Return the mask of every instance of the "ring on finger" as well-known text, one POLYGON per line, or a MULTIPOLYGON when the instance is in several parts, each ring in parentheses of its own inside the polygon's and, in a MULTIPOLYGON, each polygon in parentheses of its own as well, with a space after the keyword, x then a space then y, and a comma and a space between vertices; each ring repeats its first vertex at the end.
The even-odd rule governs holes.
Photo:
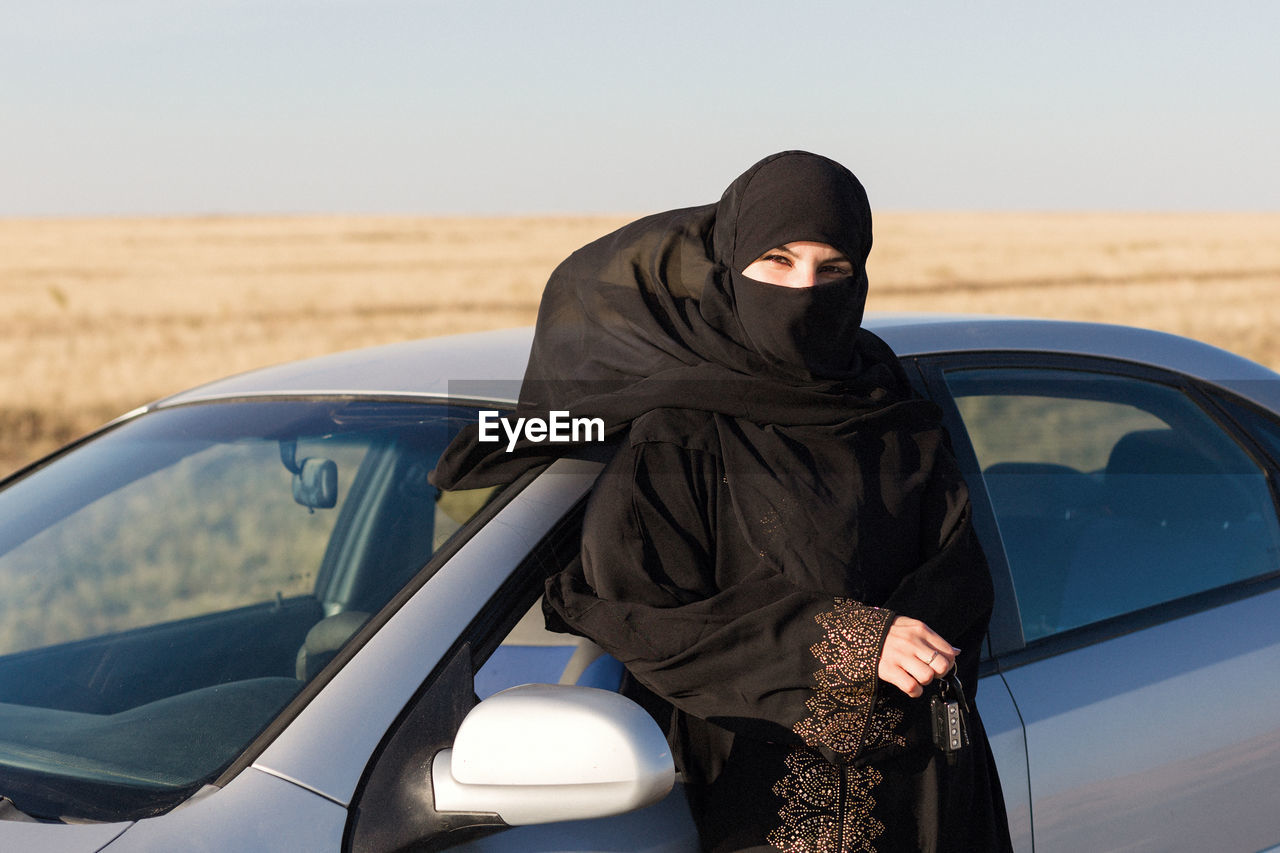
POLYGON ((934 650, 930 656, 927 660, 922 658, 920 659, 927 665, 925 666, 930 666, 938 654, 938 650, 934 650))

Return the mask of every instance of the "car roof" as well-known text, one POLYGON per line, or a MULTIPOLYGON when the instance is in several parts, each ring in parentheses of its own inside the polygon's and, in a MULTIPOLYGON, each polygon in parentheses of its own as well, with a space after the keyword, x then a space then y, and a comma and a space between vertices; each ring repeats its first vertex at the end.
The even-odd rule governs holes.
MULTIPOLYGON (((156 405, 259 396, 334 396, 427 397, 486 402, 514 401, 532 341, 532 328, 524 327, 393 343, 292 362, 221 379, 166 398, 156 405)), ((947 353, 1015 351, 1088 355, 1162 367, 1225 386, 1272 409, 1280 409, 1280 376, 1255 362, 1195 340, 1146 329, 1097 323, 976 315, 938 314, 870 313, 863 325, 886 340, 900 356, 921 356, 947 353)))

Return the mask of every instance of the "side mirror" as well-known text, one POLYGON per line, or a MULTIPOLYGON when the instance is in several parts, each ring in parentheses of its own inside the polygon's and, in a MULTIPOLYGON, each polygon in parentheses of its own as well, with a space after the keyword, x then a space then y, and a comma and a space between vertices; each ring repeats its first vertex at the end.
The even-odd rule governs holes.
POLYGON ((666 740, 654 720, 636 704, 615 693, 594 688, 540 684, 531 684, 507 689, 479 703, 464 719, 451 749, 441 750, 433 760, 431 775, 436 812, 493 813, 509 826, 527 825, 616 815, 656 803, 674 787, 674 765, 666 740))

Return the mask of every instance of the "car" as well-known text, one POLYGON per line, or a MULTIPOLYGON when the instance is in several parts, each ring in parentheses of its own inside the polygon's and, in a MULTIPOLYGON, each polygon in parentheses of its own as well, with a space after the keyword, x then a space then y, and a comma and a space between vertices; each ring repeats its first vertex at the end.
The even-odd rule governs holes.
MULTIPOLYGON (((512 406, 532 337, 527 328, 386 345, 269 368, 207 384, 140 408, 0 483, 0 849, 32 851, 280 850, 677 851, 696 849, 696 835, 664 740, 649 715, 616 692, 622 668, 590 642, 543 629, 538 604, 543 578, 576 557, 583 507, 608 448, 594 443, 502 487, 441 493, 427 479, 443 448, 464 425, 512 406)), ((937 315, 869 315, 866 325, 895 347, 918 390, 941 408, 968 485, 997 595, 976 696, 997 762, 1016 850, 1260 850, 1280 844, 1280 713, 1280 375, 1209 345, 1153 331, 1079 322, 937 315)))

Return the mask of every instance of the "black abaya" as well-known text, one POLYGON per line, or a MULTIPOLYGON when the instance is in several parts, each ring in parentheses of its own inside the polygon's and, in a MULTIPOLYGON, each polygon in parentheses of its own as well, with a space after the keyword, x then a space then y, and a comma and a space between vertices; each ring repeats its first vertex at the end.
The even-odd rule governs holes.
MULTIPOLYGON (((976 687, 976 664, 990 606, 990 579, 970 531, 963 485, 936 434, 926 430, 879 460, 884 476, 905 459, 919 460, 928 473, 868 510, 868 516, 893 517, 894 525, 862 525, 864 548, 878 556, 877 574, 898 582, 864 592, 861 602, 845 596, 847 567, 834 563, 808 566, 804 578, 777 571, 746 535, 730 494, 734 478, 750 478, 749 488, 778 489, 770 474, 726 470, 718 436, 742 426, 722 416, 657 413, 636 421, 628 442, 609 463, 588 505, 581 565, 551 579, 547 603, 567 624, 621 658, 638 682, 675 707, 666 722, 707 850, 735 850, 768 843, 787 851, 1007 850, 999 791, 976 714, 972 745, 954 767, 932 746, 925 699, 913 700, 876 677, 876 666, 887 627, 897 613, 925 620, 963 649, 958 662, 963 683, 976 687)), ((839 435, 803 438, 818 455, 849 438, 839 435)), ((768 541, 769 520, 754 520, 768 541)))

